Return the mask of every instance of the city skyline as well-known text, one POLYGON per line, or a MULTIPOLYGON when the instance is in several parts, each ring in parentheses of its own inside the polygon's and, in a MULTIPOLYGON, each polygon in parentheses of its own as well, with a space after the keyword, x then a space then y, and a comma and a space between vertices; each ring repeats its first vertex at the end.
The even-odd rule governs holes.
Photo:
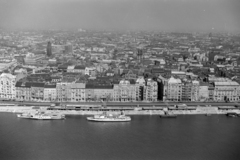
POLYGON ((240 11, 237 10, 240 6, 240 1, 236 0, 230 0, 226 1, 222 0, 154 0, 147 1, 139 0, 133 0, 129 1, 125 0, 72 0, 52 0, 48 1, 44 0, 36 0, 32 1, 28 0, 10 1, 4 0, 0 0, 0 27, 12 29, 75 29, 80 28, 98 30, 136 30, 159 31, 176 31, 193 32, 197 31, 216 32, 240 32, 240 23, 238 19, 240 16, 240 11))

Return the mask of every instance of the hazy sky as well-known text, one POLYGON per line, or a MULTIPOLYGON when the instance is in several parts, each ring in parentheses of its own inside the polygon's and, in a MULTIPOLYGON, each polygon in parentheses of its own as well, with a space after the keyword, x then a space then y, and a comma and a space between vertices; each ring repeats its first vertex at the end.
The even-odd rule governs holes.
POLYGON ((49 29, 54 28, 59 29, 76 28, 110 30, 153 30, 162 31, 166 30, 175 31, 221 31, 240 32, 240 0, 0 0, 0 26, 14 28, 24 28, 49 29))

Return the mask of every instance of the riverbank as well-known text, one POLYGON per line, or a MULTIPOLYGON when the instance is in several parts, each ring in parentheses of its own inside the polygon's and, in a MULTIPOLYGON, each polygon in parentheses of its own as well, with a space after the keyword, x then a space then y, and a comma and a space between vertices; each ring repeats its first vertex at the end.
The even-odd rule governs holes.
MULTIPOLYGON (((39 107, 39 109, 37 109, 34 107, 30 107, 10 106, 1 106, 0 108, 0 112, 22 113, 26 113, 24 112, 31 113, 35 113, 39 111, 40 110, 44 111, 48 113, 59 113, 67 115, 91 115, 100 114, 104 112, 102 111, 87 111, 67 110, 47 110, 47 107, 39 107)), ((170 110, 167 112, 179 115, 187 115, 206 114, 225 114, 229 112, 235 112, 240 114, 240 110, 239 109, 223 110, 218 109, 218 107, 198 107, 194 110, 170 110)), ((129 115, 160 115, 164 114, 164 111, 162 110, 125 110, 127 111, 122 111, 124 114, 129 115)), ((118 114, 121 112, 119 111, 107 111, 110 113, 114 114, 118 114)))

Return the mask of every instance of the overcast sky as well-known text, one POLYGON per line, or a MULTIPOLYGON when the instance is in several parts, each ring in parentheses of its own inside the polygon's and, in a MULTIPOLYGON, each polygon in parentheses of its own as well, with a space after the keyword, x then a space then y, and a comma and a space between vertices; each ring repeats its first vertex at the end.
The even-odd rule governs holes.
POLYGON ((13 28, 50 29, 54 28, 59 29, 76 28, 110 30, 132 30, 179 31, 215 31, 240 32, 240 0, 0 0, 0 26, 13 28))

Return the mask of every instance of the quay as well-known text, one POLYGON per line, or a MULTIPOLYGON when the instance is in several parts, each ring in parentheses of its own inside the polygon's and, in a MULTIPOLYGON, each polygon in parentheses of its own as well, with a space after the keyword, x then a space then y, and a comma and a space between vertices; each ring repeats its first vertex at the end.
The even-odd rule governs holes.
POLYGON ((33 113, 39 110, 43 110, 50 113, 53 112, 60 112, 67 115, 89 115, 100 114, 106 111, 115 114, 122 112, 127 115, 159 115, 163 114, 166 110, 170 113, 181 115, 200 114, 226 114, 229 112, 233 112, 240 113, 240 108, 239 104, 231 105, 224 103, 226 105, 190 105, 187 103, 185 103, 189 105, 166 105, 158 104, 154 105, 150 104, 135 104, 130 105, 122 104, 108 104, 104 106, 99 104, 70 104, 57 106, 53 105, 40 105, 42 104, 34 105, 28 105, 5 103, 0 103, 0 112, 8 112, 19 113, 28 112, 33 113))

